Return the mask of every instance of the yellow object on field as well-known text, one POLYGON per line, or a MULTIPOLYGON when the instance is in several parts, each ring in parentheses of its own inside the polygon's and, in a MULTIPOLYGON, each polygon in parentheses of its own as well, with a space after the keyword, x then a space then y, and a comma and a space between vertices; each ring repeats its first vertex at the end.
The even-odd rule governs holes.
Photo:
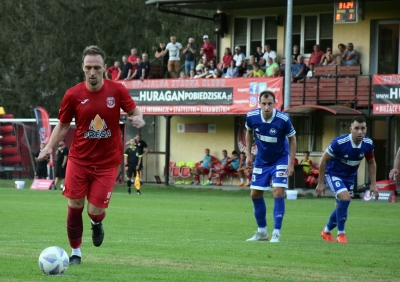
POLYGON ((137 189, 135 190, 140 190, 140 177, 138 172, 136 172, 136 178, 135 176, 134 187, 137 189))

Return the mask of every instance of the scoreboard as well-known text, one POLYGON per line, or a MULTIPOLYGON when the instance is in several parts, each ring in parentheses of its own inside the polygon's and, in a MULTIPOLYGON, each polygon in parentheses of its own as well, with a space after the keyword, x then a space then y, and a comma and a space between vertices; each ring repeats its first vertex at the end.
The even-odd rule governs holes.
POLYGON ((354 1, 335 1, 334 4, 334 23, 357 23, 358 21, 358 1, 356 0, 352 0, 354 1))

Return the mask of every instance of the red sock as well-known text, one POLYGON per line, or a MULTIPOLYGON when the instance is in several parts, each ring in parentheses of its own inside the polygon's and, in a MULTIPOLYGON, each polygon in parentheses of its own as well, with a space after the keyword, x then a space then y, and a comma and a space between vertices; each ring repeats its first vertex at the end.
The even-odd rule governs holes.
POLYGON ((104 210, 102 213, 98 215, 88 214, 89 216, 92 220, 92 221, 96 223, 100 222, 104 219, 106 214, 104 210))
POLYGON ((70 245, 73 249, 79 248, 82 242, 83 226, 82 215, 83 207, 81 208, 72 208, 68 205, 67 227, 67 232, 70 245))

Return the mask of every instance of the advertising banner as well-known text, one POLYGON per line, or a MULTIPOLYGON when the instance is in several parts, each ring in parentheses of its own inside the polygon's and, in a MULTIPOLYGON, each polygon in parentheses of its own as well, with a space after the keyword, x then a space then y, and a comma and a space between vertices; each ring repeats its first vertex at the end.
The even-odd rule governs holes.
MULTIPOLYGON (((39 138, 39 144, 42 143, 46 143, 49 141, 51 133, 51 127, 50 125, 49 116, 47 112, 44 108, 38 106, 34 109, 34 113, 35 115, 39 138)), ((48 165, 53 166, 53 157, 54 156, 50 155, 50 160, 48 164, 48 165)))
MULTIPOLYGON (((380 202, 384 202, 393 203, 397 202, 397 199, 394 191, 389 191, 389 190, 387 191, 379 191, 379 197, 377 201, 380 202)), ((364 195, 362 199, 362 201, 369 202, 373 202, 375 201, 375 197, 374 193, 369 193, 371 192, 367 190, 364 195)))
POLYGON ((373 114, 389 114, 393 115, 396 114, 400 114, 400 74, 393 74, 389 75, 373 75, 374 98, 373 109, 373 114))
POLYGON ((263 91, 268 90, 274 93, 276 97, 276 108, 281 110, 283 103, 283 77, 276 78, 230 78, 208 79, 165 79, 118 81, 124 85, 129 91, 136 103, 145 115, 244 115, 250 110, 258 107, 258 95, 263 91))

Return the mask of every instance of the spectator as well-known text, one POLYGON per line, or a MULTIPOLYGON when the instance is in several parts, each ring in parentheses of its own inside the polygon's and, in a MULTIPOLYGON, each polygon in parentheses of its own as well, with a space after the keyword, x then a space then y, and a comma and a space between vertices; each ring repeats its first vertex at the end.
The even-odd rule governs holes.
POLYGON ((269 66, 267 60, 268 57, 272 58, 273 62, 277 62, 277 56, 275 51, 271 50, 271 48, 269 44, 268 44, 266 45, 265 46, 265 51, 263 56, 258 64, 260 65, 261 69, 265 69, 269 66))
POLYGON ((137 69, 138 65, 138 63, 137 59, 141 57, 138 55, 137 54, 137 50, 136 48, 132 48, 131 50, 131 54, 128 58, 128 62, 132 64, 133 68, 132 66, 132 72, 133 72, 137 69))
MULTIPOLYGON (((347 48, 347 50, 338 48, 341 50, 341 54, 337 59, 337 65, 350 66, 358 65, 358 53, 354 48, 353 44, 352 43, 348 43, 347 48)), ((344 48, 344 46, 342 43, 341 46, 342 44, 344 48)))
POLYGON ((235 64, 237 68, 239 73, 241 73, 243 72, 245 67, 246 59, 243 53, 241 53, 241 48, 238 46, 236 46, 235 49, 235 55, 233 56, 233 60, 237 63, 235 64))
POLYGON ((213 60, 212 60, 208 62, 209 66, 209 70, 210 74, 213 73, 213 72, 216 68, 215 64, 213 60))
MULTIPOLYGON (((148 61, 144 62, 139 56, 137 59, 137 63, 138 67, 128 79, 128 80, 135 79, 139 79, 144 80, 142 79, 147 79, 149 75, 149 63, 148 61)), ((147 53, 145 57, 147 60, 147 53)))
POLYGON ((184 71, 181 71, 180 74, 179 79, 186 79, 186 76, 184 71))
POLYGON ((273 75, 273 71, 276 67, 277 68, 279 69, 279 65, 275 62, 273 62, 272 58, 268 58, 267 60, 267 64, 269 65, 266 70, 265 75, 268 77, 272 77, 273 75))
POLYGON ((321 50, 320 51, 320 47, 317 43, 313 48, 313 52, 312 52, 310 57, 309 58, 309 67, 312 71, 314 66, 318 66, 320 64, 322 56, 324 56, 325 53, 321 50))
POLYGON ((279 77, 280 75, 280 68, 278 67, 279 68, 275 68, 273 69, 273 73, 272 77, 279 77))
POLYGON ((154 56, 162 62, 162 70, 163 68, 162 75, 164 78, 167 73, 167 67, 169 59, 169 56, 168 49, 166 53, 164 53, 162 52, 166 50, 166 46, 165 43, 160 43, 158 48, 154 56))
POLYGON ((182 48, 182 45, 178 42, 176 42, 176 37, 171 35, 170 40, 171 42, 167 44, 166 49, 161 53, 164 55, 166 54, 168 49, 169 54, 168 69, 171 78, 177 78, 177 73, 179 69, 180 61, 180 52, 182 48))
POLYGON ((291 55, 292 59, 292 64, 295 64, 297 61, 298 56, 300 55, 299 50, 299 49, 298 45, 294 45, 293 48, 292 57, 291 55))
POLYGON ((218 174, 221 171, 223 167, 226 163, 229 158, 227 155, 227 150, 223 150, 222 152, 223 158, 218 162, 214 162, 213 164, 215 165, 211 168, 210 168, 208 176, 208 181, 205 182, 201 185, 205 186, 208 186, 212 184, 212 178, 215 172, 216 173, 218 174))
POLYGON ((246 71, 246 72, 244 75, 243 73, 243 77, 250 77, 252 76, 248 76, 252 74, 254 67, 253 69, 253 64, 255 64, 255 58, 254 56, 250 56, 249 59, 248 65, 246 71))
POLYGON ((303 61, 303 57, 304 56, 300 55, 298 57, 297 63, 292 66, 292 82, 296 82, 300 81, 305 77, 306 77, 308 71, 306 66, 303 61))
POLYGON ((304 154, 304 160, 303 158, 300 162, 300 165, 303 165, 303 169, 305 177, 309 177, 308 176, 313 165, 312 161, 309 159, 310 153, 311 152, 307 151, 304 154))
POLYGON ((240 161, 236 151, 233 151, 232 153, 232 157, 227 160, 224 165, 221 166, 222 169, 220 170, 219 175, 219 180, 217 184, 217 186, 221 186, 222 185, 222 181, 225 176, 226 175, 237 171, 239 167, 239 161, 240 161))
POLYGON ((209 67, 206 66, 202 72, 202 73, 196 75, 195 78, 205 78, 210 75, 209 71, 209 67))
POLYGON ((128 58, 125 54, 122 58, 123 64, 121 68, 121 71, 117 80, 119 79, 123 79, 127 80, 131 75, 132 69, 132 64, 128 62, 128 58))
MULTIPOLYGON (((262 47, 257 47, 256 49, 256 53, 254 54, 255 62, 258 63, 260 61, 264 54, 262 51, 262 47)), ((250 63, 249 64, 250 66, 250 63)))
POLYGON ((332 52, 332 48, 330 47, 329 46, 326 50, 326 52, 322 57, 320 63, 321 67, 322 66, 334 65, 335 64, 334 60, 334 56, 332 52))
POLYGON ((208 78, 220 78, 222 75, 221 69, 220 71, 218 68, 216 68, 213 70, 214 71, 205 77, 208 78))
POLYGON ((222 62, 222 72, 225 74, 229 66, 231 61, 233 60, 233 56, 230 48, 225 48, 225 51, 222 62))
POLYGON ((252 77, 263 77, 265 74, 263 70, 261 70, 260 66, 257 64, 253 64, 253 68, 252 77))
POLYGON ((240 155, 239 166, 237 170, 240 181, 240 183, 236 186, 250 186, 250 182, 248 178, 247 180, 246 173, 247 168, 246 161, 246 157, 244 152, 241 152, 240 155), (247 181, 245 184, 244 179, 246 176, 247 181))
POLYGON ((69 150, 66 146, 64 138, 59 142, 59 146, 55 154, 57 158, 56 163, 56 171, 54 185, 56 190, 57 189, 57 185, 59 181, 62 181, 61 188, 61 190, 63 190, 64 182, 65 175, 68 158, 69 150))
POLYGON ((146 79, 150 78, 150 63, 148 59, 148 55, 147 53, 143 53, 142 55, 142 59, 141 68, 143 73, 144 71, 144 76, 142 77, 146 79))
POLYGON ((238 68, 236 66, 236 61, 234 60, 232 60, 229 67, 228 67, 227 71, 225 75, 226 78, 234 78, 238 76, 238 68))
POLYGON ((114 66, 110 67, 106 72, 106 78, 115 81, 116 79, 117 81, 120 76, 121 68, 120 70, 120 65, 119 61, 115 61, 114 66))
POLYGON ((218 159, 211 155, 210 156, 210 151, 207 147, 207 149, 205 149, 205 155, 202 161, 200 161, 200 166, 198 167, 194 167, 192 171, 194 178, 195 184, 200 184, 200 180, 199 175, 201 175, 208 174, 210 169, 210 165, 212 165, 212 162, 218 161, 218 159))
POLYGON ((205 55, 208 61, 214 60, 214 58, 216 55, 216 50, 215 46, 211 43, 210 44, 208 35, 204 35, 203 38, 203 44, 201 47, 200 51, 200 55, 205 55))
POLYGON ((35 179, 46 179, 48 175, 47 170, 47 163, 49 162, 49 158, 43 159, 44 160, 39 160, 38 157, 40 153, 44 148, 46 144, 45 143, 41 143, 40 146, 40 150, 36 153, 35 158, 36 163, 37 161, 37 167, 35 173, 35 179))
POLYGON ((188 41, 188 43, 186 48, 182 50, 182 54, 186 55, 185 56, 185 74, 188 75, 189 75, 190 70, 195 68, 195 56, 197 48, 195 44, 194 43, 194 38, 189 38, 188 41))
POLYGON ((205 56, 203 56, 200 60, 198 64, 195 69, 196 70, 196 74, 199 75, 203 73, 204 72, 204 68, 207 67, 208 67, 208 62, 205 56))
POLYGON ((196 74, 196 73, 195 69, 191 69, 189 75, 188 79, 189 78, 194 78, 196 74))

